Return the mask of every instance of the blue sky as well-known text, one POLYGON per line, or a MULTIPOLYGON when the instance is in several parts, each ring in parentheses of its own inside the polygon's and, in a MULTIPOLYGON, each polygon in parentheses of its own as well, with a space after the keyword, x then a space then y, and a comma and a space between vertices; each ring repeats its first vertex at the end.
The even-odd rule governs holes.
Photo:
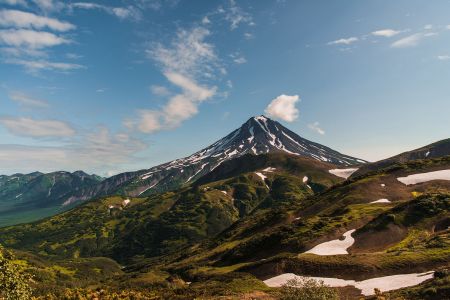
POLYGON ((190 154, 222 137, 254 115, 265 114, 278 120, 301 136, 363 159, 376 160, 449 137, 450 121, 450 1, 407 0, 283 1, 140 0, 106 1, 0 0, 0 173, 82 169, 104 175, 150 167, 163 162, 190 154))

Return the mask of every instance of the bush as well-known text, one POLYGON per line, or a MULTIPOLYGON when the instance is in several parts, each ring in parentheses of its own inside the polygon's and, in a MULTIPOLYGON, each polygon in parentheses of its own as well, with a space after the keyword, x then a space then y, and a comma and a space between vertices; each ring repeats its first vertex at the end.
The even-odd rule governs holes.
POLYGON ((12 263, 14 258, 12 253, 0 246, 0 299, 11 300, 27 300, 31 298, 31 289, 29 283, 31 277, 27 274, 18 266, 12 263))
POLYGON ((306 278, 296 278, 288 280, 281 288, 280 295, 280 300, 335 300, 339 299, 336 289, 330 287, 324 284, 324 282, 306 278))

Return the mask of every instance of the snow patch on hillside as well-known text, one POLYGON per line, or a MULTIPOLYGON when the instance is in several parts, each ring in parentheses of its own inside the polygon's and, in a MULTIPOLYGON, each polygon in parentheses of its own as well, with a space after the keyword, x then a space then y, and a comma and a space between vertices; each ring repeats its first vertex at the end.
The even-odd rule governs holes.
POLYGON ((347 249, 353 245, 355 241, 353 237, 351 236, 355 229, 348 231, 343 234, 344 238, 343 240, 337 239, 322 243, 305 252, 305 253, 309 253, 324 256, 329 255, 333 255, 348 254, 347 249))
POLYGON ((434 272, 432 272, 405 274, 401 274, 368 279, 363 281, 347 280, 336 278, 320 277, 298 276, 292 273, 287 273, 265 280, 264 283, 270 287, 279 287, 287 283, 288 280, 305 278, 308 279, 313 279, 319 281, 323 281, 324 284, 333 287, 338 287, 353 286, 356 288, 361 290, 363 295, 367 296, 374 295, 374 289, 378 288, 381 292, 385 292, 413 286, 417 285, 429 279, 432 279, 434 272))
POLYGON ((352 175, 352 174, 358 170, 358 168, 349 168, 347 169, 335 169, 329 170, 329 174, 330 173, 336 176, 346 179, 352 175))
POLYGON ((430 181, 435 180, 450 180, 450 169, 446 170, 443 170, 431 172, 414 174, 415 175, 411 175, 404 177, 400 177, 396 179, 406 185, 412 185, 416 184, 430 181))
POLYGON ((371 203, 375 203, 373 204, 378 203, 391 203, 391 201, 387 199, 380 199, 375 201, 369 202, 371 203))

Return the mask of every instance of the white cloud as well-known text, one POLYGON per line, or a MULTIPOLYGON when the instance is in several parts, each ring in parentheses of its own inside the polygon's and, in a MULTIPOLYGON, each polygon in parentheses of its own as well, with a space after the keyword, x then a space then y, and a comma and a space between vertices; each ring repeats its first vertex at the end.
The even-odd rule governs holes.
POLYGON ((98 165, 113 165, 126 162, 129 158, 129 156, 137 152, 146 148, 145 144, 138 140, 133 138, 128 135, 123 133, 111 134, 107 128, 102 127, 97 130, 88 134, 80 144, 73 147, 78 154, 70 154, 76 156, 80 156, 84 163, 87 164, 92 163, 98 165), (98 159, 98 162, 93 162, 93 158, 98 159))
POLYGON ((233 53, 229 55, 232 59, 234 63, 239 64, 243 64, 247 63, 247 61, 245 57, 239 52, 234 52, 236 53, 233 53))
POLYGON ((13 145, 0 144, 0 162, 3 172, 11 173, 20 172, 26 173, 38 170, 44 172, 63 170, 73 171, 81 169, 90 172, 94 172, 101 174, 106 170, 114 169, 116 174, 124 170, 123 165, 133 161, 137 162, 134 158, 134 154, 146 148, 146 145, 140 141, 123 133, 111 134, 107 128, 100 128, 95 131, 89 133, 85 136, 77 137, 73 142, 66 145, 52 147, 13 145))
POLYGON ((325 132, 320 126, 319 122, 313 122, 315 123, 308 124, 308 127, 312 130, 321 135, 324 135, 325 133, 325 132))
POLYGON ((292 122, 299 117, 299 112, 295 105, 300 99, 298 95, 291 96, 283 94, 272 100, 265 110, 268 116, 274 118, 283 120, 287 122, 292 122))
POLYGON ((142 16, 140 11, 136 8, 132 6, 124 7, 112 7, 95 3, 87 2, 78 2, 70 4, 71 9, 72 8, 84 9, 88 10, 95 9, 101 10, 118 18, 122 20, 128 19, 135 20, 140 20, 142 16))
POLYGON ((205 16, 202 20, 202 24, 206 25, 211 23, 211 22, 208 17, 209 16, 205 16))
POLYGON ((23 117, 14 118, 12 117, 0 117, 0 123, 5 127, 12 133, 16 135, 22 136, 35 137, 67 137, 75 135, 75 130, 66 123, 61 121, 53 120, 36 120, 31 118, 23 117))
POLYGON ((244 33, 244 35, 245 39, 249 40, 254 38, 254 35, 250 33, 246 32, 248 33, 244 33))
POLYGON ((84 66, 78 64, 74 64, 61 62, 52 62, 45 60, 33 60, 13 59, 9 59, 4 62, 11 64, 20 65, 24 67, 28 71, 31 73, 36 73, 43 70, 47 70, 65 72, 71 71, 73 70, 85 68, 84 66))
POLYGON ((391 44, 391 47, 396 48, 400 48, 413 47, 418 45, 420 41, 424 38, 424 34, 420 33, 416 33, 403 38, 398 40, 391 44))
POLYGON ((172 42, 170 46, 166 47, 160 44, 156 44, 152 49, 147 50, 147 54, 153 59, 159 63, 165 71, 180 73, 186 76, 198 76, 213 77, 213 69, 218 66, 218 60, 212 44, 206 42, 205 39, 210 35, 210 31, 202 27, 196 27, 191 30, 179 30, 176 37, 172 42))
POLYGON ((67 53, 66 56, 67 58, 72 59, 78 59, 83 58, 83 55, 81 55, 74 53, 67 53))
POLYGON ((65 4, 63 2, 55 0, 32 0, 32 2, 36 5, 42 10, 46 12, 51 12, 58 11, 62 10, 65 6, 65 4))
POLYGON ((39 49, 64 44, 70 43, 71 41, 64 38, 48 32, 20 29, 10 29, 6 30, 0 30, 0 43, 10 46, 19 47, 25 47, 35 49, 39 49))
POLYGON ((430 30, 433 29, 433 25, 432 24, 428 24, 424 26, 425 31, 426 30, 430 30))
MULTIPOLYGON (((140 110, 139 113, 139 120, 138 129, 142 132, 146 133, 150 133, 158 131, 163 129, 163 121, 161 120, 162 116, 162 113, 158 111, 152 110, 140 110)), ((130 127, 135 125, 134 122, 130 123, 126 122, 125 126, 130 127)))
POLYGON ((5 56, 10 57, 20 57, 24 56, 39 57, 47 57, 47 53, 45 51, 37 49, 18 47, 2 47, 0 50, 5 56))
POLYGON ((225 16, 225 20, 229 22, 231 30, 235 30, 236 29, 241 25, 239 24, 244 24, 253 25, 252 17, 235 3, 237 2, 233 0, 229 0, 228 6, 224 9, 225 8, 219 8, 219 13, 223 13, 225 16))
MULTIPOLYGON (((138 112, 139 118, 136 128, 145 133, 151 133, 156 131, 172 129, 180 126, 182 122, 190 118, 198 113, 198 106, 203 102, 211 98, 216 94, 217 88, 214 86, 210 86, 198 83, 198 78, 202 78, 210 80, 227 71, 221 66, 215 53, 213 45, 204 40, 211 34, 208 30, 202 27, 195 27, 190 30, 179 30, 175 38, 167 48, 161 44, 156 44, 152 49, 147 50, 147 54, 161 66, 163 74, 170 83, 179 88, 181 92, 171 96, 166 89, 158 86, 152 87, 152 91, 156 94, 170 96, 165 105, 159 109, 143 109, 138 112)), ((135 125, 130 123, 128 125, 135 125)))
POLYGON ((159 110, 139 110, 139 117, 138 129, 145 133, 150 133, 161 130, 166 130, 175 128, 181 125, 182 122, 190 118, 198 113, 198 105, 204 101, 214 96, 216 92, 216 87, 206 87, 200 85, 191 79, 179 73, 174 73, 168 72, 164 74, 168 80, 182 90, 182 93, 177 94, 169 98, 168 102, 159 110))
POLYGON ((39 16, 35 14, 27 12, 16 10, 0 10, 0 26, 8 26, 22 28, 28 28, 41 29, 46 27, 53 30, 58 31, 68 31, 76 28, 73 24, 56 19, 47 17, 39 16))
POLYGON ((388 37, 392 37, 402 32, 400 31, 399 31, 391 29, 384 29, 382 30, 378 30, 371 33, 371 34, 375 36, 388 37))
POLYGON ((9 94, 10 99, 18 103, 23 106, 32 107, 44 108, 49 106, 47 102, 43 100, 37 99, 29 96, 19 91, 14 91, 9 94))
POLYGON ((240 64, 244 64, 248 61, 244 58, 246 57, 241 57, 243 56, 239 57, 238 57, 233 60, 235 63, 240 64))
POLYGON ((353 43, 358 41, 359 39, 356 37, 351 37, 349 38, 344 38, 329 42, 328 45, 349 45, 353 43))
POLYGON ((170 92, 166 87, 157 85, 151 85, 150 88, 151 92, 155 95, 160 96, 166 96, 170 95, 170 92))
POLYGON ((443 61, 448 60, 450 60, 450 55, 440 55, 436 57, 438 58, 438 59, 443 61))

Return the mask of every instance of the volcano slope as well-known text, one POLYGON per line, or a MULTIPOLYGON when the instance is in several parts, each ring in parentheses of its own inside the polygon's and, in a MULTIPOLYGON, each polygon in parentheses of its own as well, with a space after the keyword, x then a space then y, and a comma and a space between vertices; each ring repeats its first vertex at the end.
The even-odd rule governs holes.
MULTIPOLYGON (((124 197, 111 197, 94 200, 63 214, 39 222, 0 229, 0 243, 46 261, 51 265, 90 259, 101 256, 117 261, 126 267, 114 274, 108 273, 99 268, 97 281, 83 283, 76 280, 78 274, 77 267, 63 266, 73 272, 66 281, 50 276, 42 281, 50 288, 40 294, 55 293, 66 288, 94 286, 108 289, 151 290, 163 299, 227 296, 241 298, 250 293, 276 298, 277 289, 268 287, 262 281, 285 273, 321 277, 331 277, 350 280, 363 280, 381 276, 430 271, 437 271, 445 276, 423 284, 425 290, 434 287, 434 292, 425 297, 419 286, 403 292, 417 299, 438 299, 448 288, 444 269, 449 267, 450 252, 448 224, 449 220, 450 180, 434 180, 407 186, 397 179, 414 174, 450 169, 450 156, 392 164, 345 181, 328 171, 337 167, 328 163, 279 153, 232 159, 198 180, 197 184, 175 191, 144 198, 131 198, 130 204, 124 205, 124 197), (354 229, 354 243, 347 250, 349 254, 323 256, 305 253, 319 244, 340 238, 343 233, 354 229), (388 202, 371 203, 385 198, 388 202)), ((343 299, 361 297, 361 291, 351 287, 341 289, 343 299)), ((33 266, 30 271, 38 272, 41 268, 33 266)))

